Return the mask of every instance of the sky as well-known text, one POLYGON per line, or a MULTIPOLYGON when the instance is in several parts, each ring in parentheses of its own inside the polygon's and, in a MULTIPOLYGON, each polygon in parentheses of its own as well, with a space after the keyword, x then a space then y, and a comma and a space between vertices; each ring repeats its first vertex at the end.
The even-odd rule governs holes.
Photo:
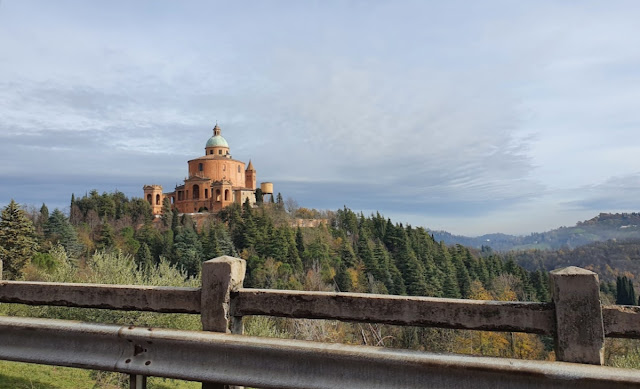
POLYGON ((345 206, 366 214, 377 211, 397 222, 468 235, 501 232, 521 235, 574 224, 603 212, 640 212, 640 2, 634 1, 336 1, 243 1, 239 2, 111 1, 107 2, 0 0, 0 207, 13 199, 24 205, 68 208, 71 192, 81 196, 92 189, 141 197, 144 184, 160 184, 169 192, 186 177, 188 160, 201 156, 217 121, 235 159, 254 162, 259 181, 273 181, 276 191, 306 208, 337 209, 345 206))

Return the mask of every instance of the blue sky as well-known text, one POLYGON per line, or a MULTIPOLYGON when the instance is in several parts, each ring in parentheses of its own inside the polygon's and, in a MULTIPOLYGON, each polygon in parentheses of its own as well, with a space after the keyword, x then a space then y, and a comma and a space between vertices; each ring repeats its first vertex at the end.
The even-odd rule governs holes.
POLYGON ((463 234, 502 232, 522 234, 576 223, 602 212, 640 211, 640 109, 640 3, 633 1, 446 1, 360 1, 148 2, 17 1, 0 1, 0 205, 12 199, 24 204, 66 207, 72 192, 121 190, 130 196, 140 196, 143 184, 162 184, 168 191, 185 178, 187 160, 201 155, 215 121, 219 123, 235 158, 254 162, 260 181, 273 181, 277 191, 309 208, 379 211, 393 220, 463 234))

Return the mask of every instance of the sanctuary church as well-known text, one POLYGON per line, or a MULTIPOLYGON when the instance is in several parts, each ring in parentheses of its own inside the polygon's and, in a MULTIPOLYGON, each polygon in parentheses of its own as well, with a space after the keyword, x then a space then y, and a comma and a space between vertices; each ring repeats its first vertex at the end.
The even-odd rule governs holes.
MULTIPOLYGON (((233 203, 243 204, 247 199, 252 206, 256 201, 256 171, 250 160, 245 168, 245 163, 232 158, 227 141, 222 137, 220 127, 216 124, 213 130, 213 135, 207 142, 205 148, 205 155, 188 161, 188 177, 184 180, 184 184, 176 187, 173 193, 164 193, 161 185, 145 185, 143 189, 145 198, 151 205, 153 214, 158 215, 162 213, 162 205, 165 198, 169 199, 173 209, 181 213, 190 213, 206 211, 218 211, 233 203)), ((269 183, 261 183, 262 194, 273 194, 273 185, 269 183)))

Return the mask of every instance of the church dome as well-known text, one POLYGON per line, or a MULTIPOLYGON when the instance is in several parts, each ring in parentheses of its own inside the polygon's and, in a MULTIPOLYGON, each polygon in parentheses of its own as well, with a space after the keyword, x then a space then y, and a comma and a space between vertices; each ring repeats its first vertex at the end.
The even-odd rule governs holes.
POLYGON ((212 147, 224 147, 228 148, 229 147, 227 142, 221 135, 221 131, 218 125, 216 124, 213 130, 214 135, 207 141, 206 146, 207 148, 212 147))
POLYGON ((216 135, 209 138, 209 139, 206 144, 206 147, 229 147, 227 141, 220 135, 216 135))

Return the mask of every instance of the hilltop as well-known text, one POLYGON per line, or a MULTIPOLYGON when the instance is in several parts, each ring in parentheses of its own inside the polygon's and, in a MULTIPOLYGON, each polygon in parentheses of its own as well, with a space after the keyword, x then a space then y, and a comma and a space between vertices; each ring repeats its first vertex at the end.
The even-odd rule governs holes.
POLYGON ((562 248, 572 249, 595 242, 613 240, 640 239, 640 213, 602 213, 591 219, 580 222, 571 227, 561 227, 549 231, 522 236, 511 235, 498 233, 484 235, 476 237, 470 237, 451 234, 445 231, 430 231, 436 241, 444 241, 447 245, 458 244, 479 249, 483 246, 488 246, 497 251, 528 250, 532 249, 547 250, 556 250, 562 248))

